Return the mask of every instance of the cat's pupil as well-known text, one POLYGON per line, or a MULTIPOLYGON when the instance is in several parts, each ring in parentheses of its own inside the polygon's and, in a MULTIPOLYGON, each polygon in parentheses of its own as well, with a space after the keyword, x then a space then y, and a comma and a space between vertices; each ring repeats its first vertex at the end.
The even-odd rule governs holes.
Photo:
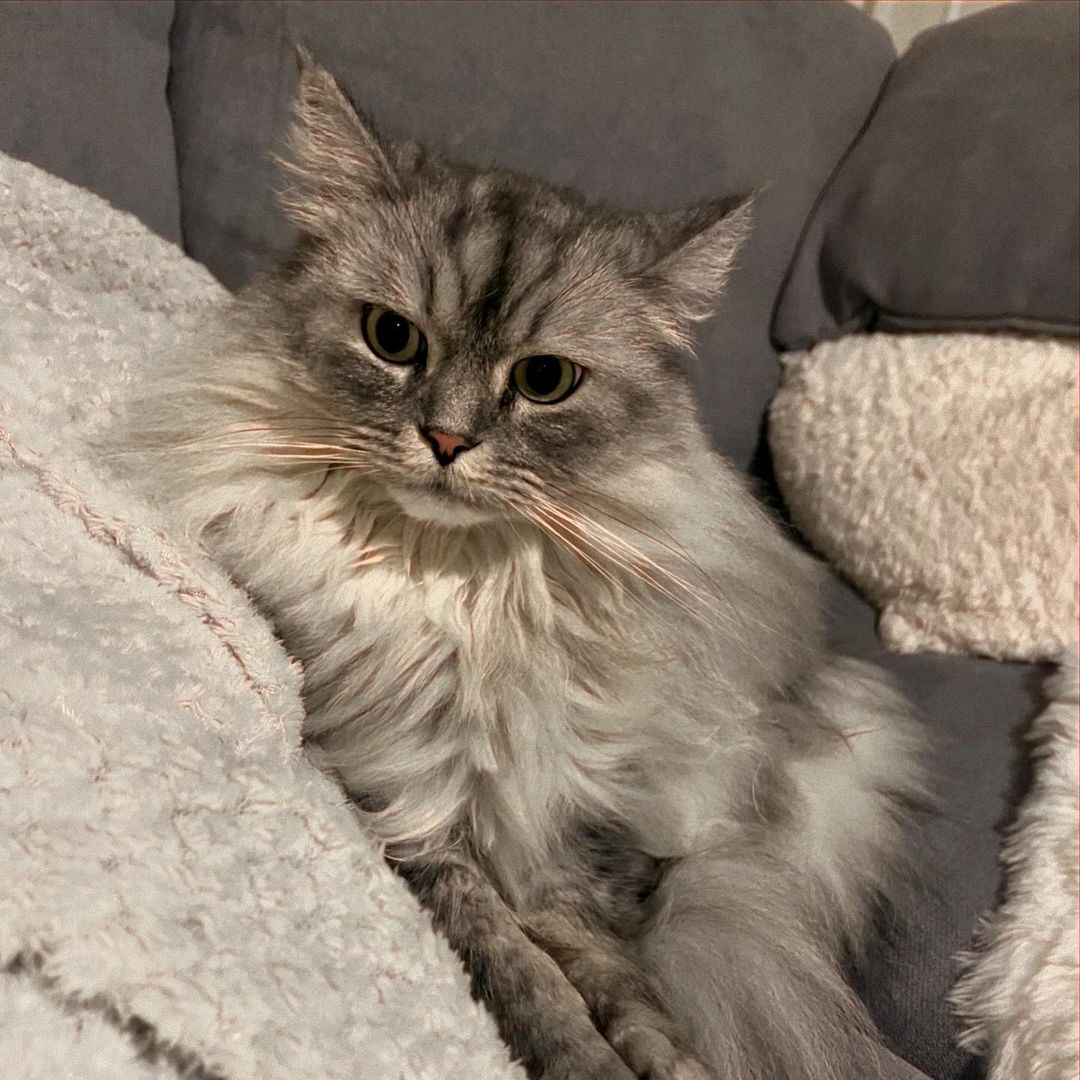
POLYGON ((380 315, 376 323, 375 332, 379 344, 387 353, 394 354, 403 352, 409 343, 411 330, 411 324, 402 317, 390 311, 386 311, 380 315))
POLYGON ((563 375, 562 362, 558 357, 544 355, 531 358, 527 363, 526 370, 526 381, 530 389, 536 394, 541 396, 553 393, 559 386, 563 375))

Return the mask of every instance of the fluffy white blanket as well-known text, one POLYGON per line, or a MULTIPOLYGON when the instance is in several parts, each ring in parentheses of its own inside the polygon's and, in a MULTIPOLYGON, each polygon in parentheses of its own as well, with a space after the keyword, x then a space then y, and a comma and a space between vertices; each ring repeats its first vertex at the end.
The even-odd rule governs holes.
POLYGON ((794 521, 806 537, 881 608, 879 630, 886 644, 900 652, 931 651, 981 654, 1001 659, 1041 660, 1057 657, 1076 641, 1080 604, 1077 551, 1080 517, 1077 500, 1078 437, 1077 352, 1075 343, 1055 339, 968 333, 926 334, 875 334, 850 336, 783 357, 783 383, 770 408, 769 435, 777 476, 794 521))
POLYGON ((98 198, 0 155, 0 1017, 0 1063, 10 1079, 147 1080, 152 1077, 245 1080, 520 1079, 484 1010, 471 1001, 460 965, 362 835, 340 792, 300 754, 300 676, 243 594, 205 558, 166 535, 152 511, 90 465, 85 436, 115 410, 134 371, 163 365, 182 334, 225 294, 203 269, 98 198))

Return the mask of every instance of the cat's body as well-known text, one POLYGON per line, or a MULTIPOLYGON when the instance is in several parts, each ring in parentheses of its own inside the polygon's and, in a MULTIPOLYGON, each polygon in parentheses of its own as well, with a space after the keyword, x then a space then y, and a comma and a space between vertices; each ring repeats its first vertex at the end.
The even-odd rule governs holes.
POLYGON ((301 90, 298 133, 302 193, 290 205, 307 236, 293 261, 249 290, 173 393, 170 415, 143 416, 141 437, 158 448, 153 486, 254 596, 304 666, 307 735, 321 764, 335 772, 468 965, 513 1048, 544 1080, 698 1080, 862 1080, 883 1062, 866 1018, 840 975, 841 954, 862 936, 876 896, 902 864, 901 811, 921 790, 918 735, 893 689, 871 668, 828 656, 823 643, 820 570, 784 539, 706 442, 673 352, 723 276, 745 222, 722 207, 664 230, 659 222, 600 215, 571 197, 504 173, 458 170, 375 140, 321 70, 308 66, 301 90), (514 359, 542 352, 538 378, 579 379, 559 400, 514 392, 514 359), (377 348, 348 321, 390 312, 393 350, 377 348), (407 255, 386 255, 392 230, 408 232, 407 255), (552 367, 558 353, 587 358, 582 368, 552 367), (424 354, 402 343, 422 320, 424 354))

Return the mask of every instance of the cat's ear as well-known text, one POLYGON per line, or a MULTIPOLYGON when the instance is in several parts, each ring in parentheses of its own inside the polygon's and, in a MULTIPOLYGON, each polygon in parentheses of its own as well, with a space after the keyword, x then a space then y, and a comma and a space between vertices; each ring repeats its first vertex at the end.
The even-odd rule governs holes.
POLYGON ((299 84, 293 104, 293 118, 289 133, 289 154, 279 161, 293 183, 281 196, 283 208, 292 221, 304 230, 317 233, 340 213, 345 204, 369 197, 394 186, 395 177, 382 140, 332 75, 314 60, 307 50, 298 45, 296 52, 299 74, 299 84))
POLYGON ((735 257, 751 228, 752 196, 740 196, 714 201, 688 210, 659 216, 653 219, 658 238, 658 251, 647 271, 650 278, 658 284, 677 319, 685 323, 705 319, 715 310, 734 264, 735 257))

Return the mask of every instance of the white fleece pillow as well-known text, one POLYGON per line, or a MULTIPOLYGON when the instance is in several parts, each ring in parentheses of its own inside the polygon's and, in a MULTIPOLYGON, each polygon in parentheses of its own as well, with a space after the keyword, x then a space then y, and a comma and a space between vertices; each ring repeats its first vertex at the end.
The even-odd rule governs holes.
POLYGON ((926 650, 1031 660, 1055 657, 1077 637, 1077 347, 1074 342, 1011 336, 950 333, 918 335, 867 334, 847 337, 783 357, 783 382, 770 410, 769 438, 778 481, 795 524, 812 543, 881 608, 879 630, 887 645, 902 653, 926 650))

